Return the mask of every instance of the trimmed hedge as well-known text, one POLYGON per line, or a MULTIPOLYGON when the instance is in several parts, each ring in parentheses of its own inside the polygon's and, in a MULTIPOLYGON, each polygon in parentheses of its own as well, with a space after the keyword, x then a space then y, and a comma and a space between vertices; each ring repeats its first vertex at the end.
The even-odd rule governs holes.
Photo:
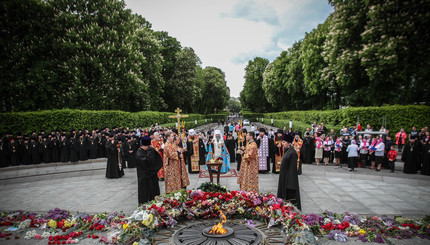
MULTIPOLYGON (((430 106, 418 105, 409 105, 405 106, 397 105, 392 106, 374 107, 352 107, 344 109, 321 111, 292 111, 272 113, 243 113, 243 117, 255 122, 257 117, 259 118, 263 117, 269 119, 269 121, 265 123, 269 123, 271 118, 283 120, 291 120, 305 123, 309 126, 315 121, 319 123, 323 122, 329 130, 331 127, 338 128, 345 126, 357 125, 356 124, 358 118, 363 128, 365 128, 367 124, 370 124, 374 129, 379 130, 382 124, 382 118, 386 116, 387 129, 389 129, 392 135, 403 127, 407 133, 411 130, 412 126, 416 126, 419 131, 423 127, 430 125, 430 106)), ((294 124, 292 129, 296 130, 294 124)))
MULTIPOLYGON (((306 130, 306 128, 310 128, 311 130, 311 125, 307 123, 299 121, 292 120, 293 127, 293 131, 299 131, 303 134, 306 130)), ((286 126, 288 130, 289 124, 289 120, 275 119, 273 121, 273 126, 282 129, 286 126)), ((341 126, 325 125, 329 133, 330 129, 334 129, 336 134, 338 134, 342 127, 341 126)), ((259 117, 259 122, 267 125, 271 125, 271 118, 264 118, 262 123, 260 118, 259 117)))
MULTIPOLYGON (((28 134, 33 131, 40 132, 42 129, 46 131, 57 130, 83 129, 86 128, 91 129, 108 127, 111 128, 118 126, 134 128, 141 126, 146 127, 156 123, 161 124, 167 124, 171 123, 174 126, 177 119, 168 117, 176 113, 165 112, 145 111, 134 113, 119 111, 98 111, 80 110, 64 109, 62 110, 51 110, 32 112, 0 113, 0 133, 10 132, 14 134, 21 132, 28 134)), ((190 117, 185 118, 181 118, 181 121, 186 121, 186 127, 194 127, 194 121, 198 119, 198 123, 204 124, 204 119, 209 117, 208 124, 211 117, 225 118, 225 115, 212 114, 207 116, 199 114, 186 114, 190 117)))

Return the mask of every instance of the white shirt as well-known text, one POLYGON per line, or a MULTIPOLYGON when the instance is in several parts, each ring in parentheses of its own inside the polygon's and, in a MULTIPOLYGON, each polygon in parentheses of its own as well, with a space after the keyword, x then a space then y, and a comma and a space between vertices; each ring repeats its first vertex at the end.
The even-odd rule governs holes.
POLYGON ((356 144, 352 144, 348 146, 346 150, 348 153, 348 157, 358 157, 358 146, 356 144))
POLYGON ((376 150, 375 152, 375 156, 384 156, 385 144, 382 142, 381 142, 375 146, 376 150))

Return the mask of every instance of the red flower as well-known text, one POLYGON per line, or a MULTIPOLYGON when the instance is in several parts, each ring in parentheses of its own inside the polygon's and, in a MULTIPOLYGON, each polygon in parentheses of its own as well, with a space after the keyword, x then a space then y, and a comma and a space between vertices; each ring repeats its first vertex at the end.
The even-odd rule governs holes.
POLYGON ((333 230, 334 228, 333 224, 331 222, 327 224, 321 227, 325 230, 333 230))

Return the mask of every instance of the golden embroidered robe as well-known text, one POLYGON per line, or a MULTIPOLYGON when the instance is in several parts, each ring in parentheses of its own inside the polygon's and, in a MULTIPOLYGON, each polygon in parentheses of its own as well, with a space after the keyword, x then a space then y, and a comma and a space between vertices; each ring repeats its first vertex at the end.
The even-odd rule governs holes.
POLYGON ((259 169, 258 150, 258 146, 254 141, 247 144, 242 160, 241 167, 237 183, 240 184, 240 188, 241 190, 250 192, 254 191, 258 193, 259 189, 259 169))

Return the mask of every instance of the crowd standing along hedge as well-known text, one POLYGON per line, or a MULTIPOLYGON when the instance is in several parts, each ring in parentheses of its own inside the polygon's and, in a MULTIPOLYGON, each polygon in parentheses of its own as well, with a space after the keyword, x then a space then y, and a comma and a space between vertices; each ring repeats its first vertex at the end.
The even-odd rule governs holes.
MULTIPOLYGON (((397 105, 392 106, 372 107, 352 107, 338 110, 316 111, 291 111, 271 113, 251 113, 245 112, 242 114, 244 119, 248 119, 252 121, 256 121, 257 116, 261 123, 261 117, 264 117, 265 123, 270 125, 270 118, 289 121, 290 120, 302 122, 310 126, 313 122, 324 123, 328 129, 332 128, 339 129, 343 126, 349 127, 356 124, 358 118, 363 128, 365 128, 367 124, 370 124, 374 130, 379 130, 383 122, 383 117, 386 117, 386 126, 393 136, 395 132, 398 132, 401 128, 405 128, 405 132, 409 132, 414 125, 420 130, 423 127, 430 125, 430 106, 418 105, 407 105, 405 106, 397 105)), ((300 130, 295 128, 293 122, 293 130, 300 130)), ((288 127, 288 123, 284 124, 288 127)))
MULTIPOLYGON (((63 109, 61 110, 51 110, 32 112, 0 113, 0 133, 10 132, 14 134, 21 132, 28 134, 34 131, 39 132, 42 130, 49 131, 54 130, 87 129, 91 130, 97 128, 102 128, 107 127, 112 128, 118 126, 134 128, 139 127, 148 127, 153 124, 157 123, 161 125, 168 124, 175 127, 176 118, 168 118, 176 113, 164 112, 145 111, 134 113, 119 111, 99 111, 81 110, 63 109)), ((188 118, 181 118, 181 121, 186 121, 186 128, 194 127, 195 120, 198 120, 198 125, 203 125, 206 118, 209 124, 211 117, 213 122, 225 119, 226 114, 212 114, 208 115, 196 114, 187 114, 188 118)))

